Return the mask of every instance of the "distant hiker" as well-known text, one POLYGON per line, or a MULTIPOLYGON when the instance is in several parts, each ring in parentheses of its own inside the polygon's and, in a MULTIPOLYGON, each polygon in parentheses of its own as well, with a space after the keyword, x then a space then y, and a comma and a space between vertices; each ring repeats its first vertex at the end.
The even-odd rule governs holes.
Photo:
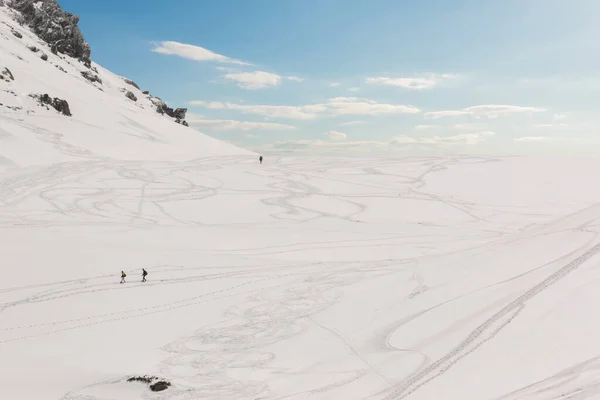
POLYGON ((262 164, 263 158, 263 156, 260 156, 259 158, 260 164, 262 164))
POLYGON ((125 279, 126 275, 123 270, 121 273, 121 282, 119 283, 125 283, 125 279))
POLYGON ((142 271, 142 278, 143 276, 142 282, 146 282, 146 277, 148 274, 146 270, 144 269, 142 269, 143 273, 142 271))

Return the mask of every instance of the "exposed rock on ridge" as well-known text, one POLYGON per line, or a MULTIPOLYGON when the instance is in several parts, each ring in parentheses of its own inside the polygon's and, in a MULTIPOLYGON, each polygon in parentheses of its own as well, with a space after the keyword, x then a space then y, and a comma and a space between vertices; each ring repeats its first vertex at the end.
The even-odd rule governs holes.
POLYGON ((29 26, 39 37, 50 45, 53 53, 62 53, 81 60, 86 66, 91 67, 91 50, 90 45, 86 42, 82 33, 77 25, 79 21, 79 17, 71 13, 62 10, 56 0, 12 0, 10 6, 21 13, 23 18, 21 22, 29 26))

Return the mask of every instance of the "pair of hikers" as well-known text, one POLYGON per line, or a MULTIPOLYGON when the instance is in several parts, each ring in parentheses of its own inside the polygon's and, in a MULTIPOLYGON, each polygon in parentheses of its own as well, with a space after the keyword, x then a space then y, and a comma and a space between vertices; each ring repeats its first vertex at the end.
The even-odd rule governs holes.
MULTIPOLYGON (((147 271, 143 268, 142 269, 142 282, 146 282, 146 276, 148 275, 147 271)), ((123 270, 121 273, 121 282, 119 283, 125 283, 126 274, 123 270)))

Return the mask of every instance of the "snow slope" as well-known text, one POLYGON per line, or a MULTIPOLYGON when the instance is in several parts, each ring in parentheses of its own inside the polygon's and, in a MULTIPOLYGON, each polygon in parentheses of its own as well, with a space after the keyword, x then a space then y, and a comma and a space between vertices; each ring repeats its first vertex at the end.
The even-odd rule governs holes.
MULTIPOLYGON (((7 84, 18 96, 3 94, 2 104, 22 104, 23 110, 0 108, 0 154, 4 159, 0 180, 0 397, 13 400, 252 399, 514 399, 599 398, 600 325, 594 315, 600 298, 600 212, 597 159, 451 157, 394 159, 267 158, 261 166, 252 153, 218 142, 156 114, 148 102, 130 103, 119 90, 122 79, 99 67, 104 93, 80 78, 76 61, 49 58, 71 72, 63 73, 23 46, 36 40, 24 30, 19 40, 0 22, 0 62, 14 71, 15 81, 7 84), (39 107, 26 97, 32 89, 70 100, 72 118, 39 107), (149 374, 170 380, 172 387, 155 394, 144 384, 126 382, 130 376, 149 374), (141 267, 149 271, 148 282, 140 283, 141 267), (127 283, 119 284, 121 270, 128 272, 127 283)), ((1 22, 11 23, 6 10, 0 7, 1 22)))
POLYGON ((69 56, 53 54, 47 45, 26 27, 19 26, 13 19, 13 11, 6 6, 0 6, 0 75, 5 67, 13 74, 14 80, 0 80, 0 115, 2 119, 0 127, 0 165, 21 167, 62 162, 94 159, 149 160, 163 159, 181 160, 210 155, 253 155, 253 153, 222 142, 174 122, 171 117, 158 115, 151 99, 122 78, 94 63, 97 74, 69 56), (51 107, 48 111, 29 95, 45 93, 68 101, 73 117, 64 116, 51 107), (87 72, 100 77, 102 83, 87 81, 80 72, 87 72), (126 97, 122 90, 131 91, 138 98, 135 102, 126 97), (38 52, 29 51, 28 46, 38 48, 38 52), (48 56, 47 62, 41 58, 42 53, 48 56), (18 32, 23 38, 16 37, 12 31, 18 32))

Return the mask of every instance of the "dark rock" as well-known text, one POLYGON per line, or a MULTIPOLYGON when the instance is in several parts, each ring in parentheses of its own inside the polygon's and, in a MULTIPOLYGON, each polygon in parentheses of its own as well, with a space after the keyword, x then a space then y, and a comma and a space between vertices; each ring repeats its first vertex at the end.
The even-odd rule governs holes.
POLYGON ((102 84, 102 80, 98 77, 98 75, 93 74, 87 71, 83 71, 82 70, 81 75, 89 81, 93 83, 96 82, 100 82, 98 83, 102 84))
POLYGON ((44 53, 41 55, 41 59, 45 61, 49 60, 48 59, 48 55, 44 53))
POLYGON ((155 392, 163 391, 169 388, 171 385, 169 382, 165 381, 159 381, 155 383, 151 385, 150 384, 150 389, 155 392))
POLYGON ((14 81, 14 77, 13 75, 9 69, 5 67, 6 68, 1 69, 0 72, 0 80, 10 81, 14 81))
POLYGON ((182 123, 182 125, 187 126, 185 127, 189 127, 189 123, 188 125, 187 121, 184 120, 182 123))
POLYGON ((136 376, 128 379, 127 378, 127 382, 140 382, 148 384, 150 389, 155 392, 163 391, 167 389, 171 386, 171 383, 163 379, 153 376, 136 376))
POLYGON ((151 93, 148 91, 143 91, 142 93, 145 95, 149 95, 151 93))
POLYGON ((64 68, 59 65, 55 64, 55 67, 62 71, 62 72, 67 73, 67 72, 64 68))
POLYGON ((128 92, 124 95, 128 98, 134 101, 137 101, 137 97, 135 96, 133 92, 129 91, 126 91, 128 92))
POLYGON ((140 90, 140 87, 133 81, 129 79, 125 78, 122 79, 128 84, 132 86, 133 86, 139 90, 140 90))
POLYGON ((185 119, 187 111, 187 108, 177 108, 174 112, 173 118, 183 119, 181 120, 185 119))
POLYGON ((56 0, 13 0, 11 4, 13 8, 21 13, 23 18, 23 23, 29 26, 39 37, 50 45, 54 53, 62 53, 81 60, 86 66, 91 67, 91 49, 89 45, 85 40, 78 26, 79 17, 69 12, 63 11, 56 0))
POLYGON ((14 30, 12 30, 12 34, 18 38, 22 38, 23 37, 22 34, 14 30))
POLYGON ((38 98, 40 104, 50 105, 59 112, 66 116, 72 116, 69 105, 67 101, 59 98, 53 98, 46 94, 42 95, 31 95, 31 97, 38 98))
POLYGON ((27 46, 27 48, 31 51, 35 53, 36 53, 40 50, 37 47, 33 46, 27 46))

